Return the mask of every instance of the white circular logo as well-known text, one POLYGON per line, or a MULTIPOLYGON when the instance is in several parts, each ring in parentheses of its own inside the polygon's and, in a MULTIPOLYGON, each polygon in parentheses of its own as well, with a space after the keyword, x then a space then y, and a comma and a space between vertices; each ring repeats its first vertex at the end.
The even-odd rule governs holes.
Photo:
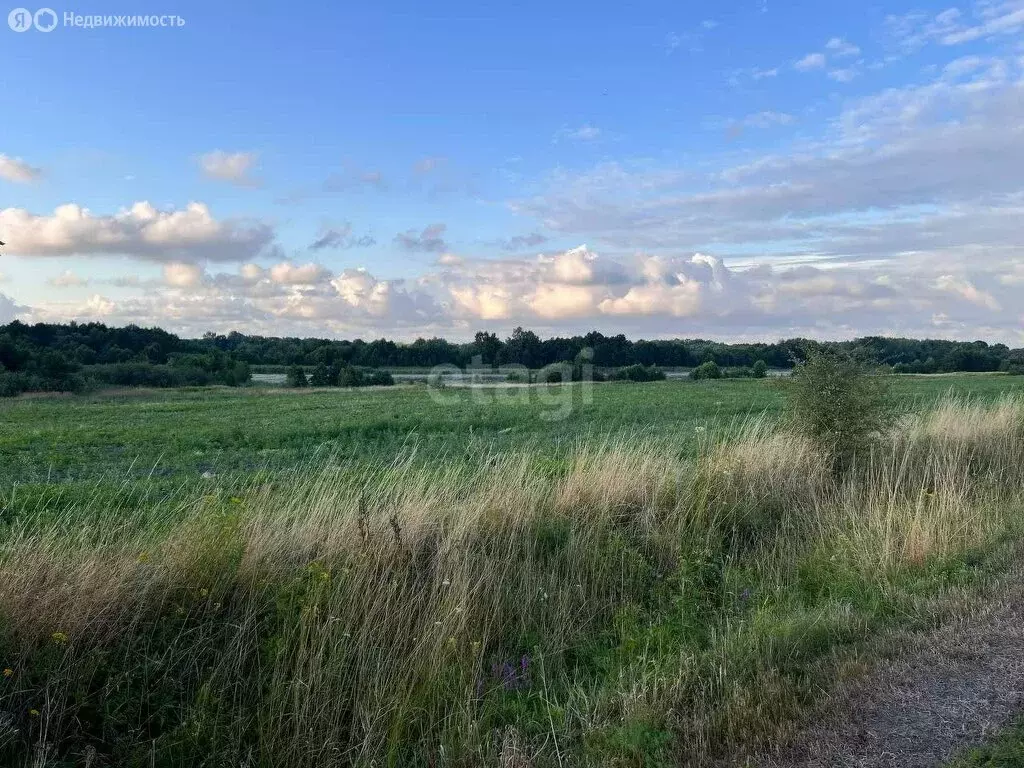
POLYGON ((33 15, 31 11, 25 8, 16 8, 8 14, 8 23, 10 28, 16 32, 24 32, 31 28, 33 24, 33 15))
POLYGON ((35 28, 42 32, 51 32, 57 25, 57 15, 51 8, 40 8, 34 15, 33 19, 35 28))

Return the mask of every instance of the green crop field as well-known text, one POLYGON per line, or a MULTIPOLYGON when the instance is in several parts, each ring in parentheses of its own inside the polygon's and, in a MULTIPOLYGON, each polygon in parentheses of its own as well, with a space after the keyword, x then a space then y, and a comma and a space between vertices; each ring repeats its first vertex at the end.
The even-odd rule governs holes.
MULTIPOLYGON (((478 455, 480 451, 526 446, 547 454, 573 442, 632 431, 675 437, 684 445, 697 427, 723 426, 763 412, 777 414, 782 402, 778 381, 739 379, 701 382, 612 383, 591 385, 589 397, 577 386, 432 391, 423 385, 361 390, 298 391, 278 388, 118 391, 90 396, 32 396, 0 401, 0 483, 73 483, 121 472, 149 477, 220 471, 290 468, 326 451, 344 458, 378 458, 415 446, 429 456, 478 455)), ((995 373, 892 377, 896 397, 909 408, 927 404, 948 393, 991 399, 1002 393, 1024 390, 1024 380, 995 373)))
MULTIPOLYGON (((615 383, 569 386, 434 390, 421 385, 363 390, 298 391, 281 388, 201 388, 186 390, 123 390, 88 396, 32 396, 0 401, 0 499, 8 516, 60 509, 105 498, 113 505, 148 503, 196 486, 243 487, 251 477, 289 471, 327 460, 352 464, 384 461, 414 453, 419 461, 474 461, 494 452, 526 449, 539 459, 555 460, 581 445, 629 434, 666 438, 682 455, 694 448, 699 432, 739 426, 746 418, 777 414, 782 403, 779 381, 740 379, 698 382, 615 383)), ((987 399, 1024 388, 1023 380, 992 373, 892 377, 892 385, 903 408, 922 407, 949 393, 987 399)))

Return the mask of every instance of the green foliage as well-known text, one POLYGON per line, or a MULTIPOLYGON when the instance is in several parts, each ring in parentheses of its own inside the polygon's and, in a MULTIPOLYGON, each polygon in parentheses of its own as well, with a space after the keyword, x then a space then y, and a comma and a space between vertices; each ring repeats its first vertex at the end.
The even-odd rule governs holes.
POLYGON ((309 378, 309 385, 315 387, 323 387, 331 385, 331 372, 327 365, 321 362, 316 365, 309 378))
POLYGON ((304 370, 300 365, 295 365, 289 368, 286 379, 286 386, 294 388, 302 388, 307 387, 309 383, 304 370))
POLYGON ((767 366, 764 360, 758 359, 752 367, 752 374, 754 378, 765 378, 767 375, 767 366))
POLYGON ((641 382, 645 382, 665 380, 666 374, 660 369, 654 366, 646 366, 638 364, 618 369, 610 375, 611 380, 641 382))
POLYGON ((792 426, 800 433, 812 439, 835 458, 838 468, 852 460, 856 453, 866 447, 873 436, 892 424, 892 402, 887 381, 847 354, 812 350, 796 367, 785 388, 788 414, 792 426))
POLYGON ((999 733, 987 744, 969 749, 949 764, 948 768, 1024 768, 1024 721, 1018 721, 999 733))
POLYGON ((40 324, 29 325, 16 321, 0 327, 0 394, 17 394, 24 391, 78 392, 109 384, 109 376, 140 383, 127 386, 184 386, 161 366, 189 369, 188 384, 223 384, 238 386, 248 382, 247 366, 259 366, 263 372, 286 372, 290 366, 327 366, 332 373, 346 366, 364 369, 400 367, 426 369, 443 364, 466 368, 476 361, 488 365, 520 365, 533 370, 564 361, 573 361, 573 380, 582 380, 581 364, 598 368, 657 367, 693 367, 710 361, 743 377, 760 360, 775 368, 791 368, 793 355, 808 345, 857 355, 901 373, 1011 371, 1024 370, 1020 354, 1002 344, 868 337, 851 341, 818 344, 797 338, 771 344, 755 343, 728 344, 698 339, 645 340, 631 341, 622 334, 609 337, 595 331, 579 336, 542 339, 532 331, 517 327, 505 341, 493 333, 479 331, 470 343, 453 343, 440 338, 418 339, 408 345, 381 338, 373 341, 260 337, 233 332, 226 335, 208 333, 199 339, 183 339, 158 328, 111 328, 99 323, 40 324), (123 365, 157 367, 102 370, 93 367, 123 365))
POLYGON ((1014 375, 1024 375, 1024 348, 1011 351, 1003 362, 1000 369, 1004 372, 1014 375))
POLYGON ((701 364, 691 371, 690 378, 694 380, 714 379, 718 379, 722 377, 722 373, 720 368, 716 362, 710 360, 701 364))

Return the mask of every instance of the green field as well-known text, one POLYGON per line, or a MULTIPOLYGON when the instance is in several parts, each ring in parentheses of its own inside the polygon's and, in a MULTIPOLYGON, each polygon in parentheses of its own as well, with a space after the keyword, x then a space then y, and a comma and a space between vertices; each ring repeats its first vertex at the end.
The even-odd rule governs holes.
POLYGON ((24 397, 0 403, 0 481, 4 485, 0 545, 0 763, 5 765, 258 766, 696 766, 777 743, 840 675, 847 652, 890 628, 928 627, 1004 570, 1024 512, 1024 378, 995 375, 892 377, 902 418, 841 474, 821 445, 785 426, 783 385, 766 379, 435 391, 423 386, 300 392, 268 388, 109 393, 87 397, 24 397))
MULTIPOLYGON (((379 461, 413 451, 423 460, 475 460, 488 453, 524 448, 540 456, 556 458, 580 444, 631 433, 667 438, 683 452, 694 445, 696 429, 735 425, 762 414, 776 415, 783 404, 779 383, 771 380, 726 380, 711 382, 610 383, 593 385, 588 396, 578 386, 434 391, 422 386, 356 390, 297 391, 278 388, 123 391, 87 396, 32 396, 0 401, 0 496, 10 505, 15 484, 27 500, 45 488, 63 488, 68 499, 91 493, 95 483, 144 482, 166 488, 195 480, 205 472, 241 478, 256 472, 290 470, 328 457, 338 461, 379 461)), ((949 393, 987 399, 1024 388, 1024 379, 991 373, 892 377, 892 387, 904 408, 922 407, 949 393)))

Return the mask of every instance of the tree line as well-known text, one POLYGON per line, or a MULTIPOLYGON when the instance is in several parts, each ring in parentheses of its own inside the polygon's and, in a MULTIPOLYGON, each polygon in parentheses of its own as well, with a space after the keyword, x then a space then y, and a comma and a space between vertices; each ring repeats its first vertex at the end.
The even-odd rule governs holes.
POLYGON ((760 363, 770 368, 790 368, 810 350, 832 348, 899 373, 933 373, 963 371, 993 371, 1024 372, 1024 350, 978 341, 923 340, 869 336, 850 341, 822 342, 798 338, 768 343, 728 343, 699 339, 629 340, 623 334, 608 336, 595 331, 582 335, 541 339, 535 332, 518 327, 505 339, 486 331, 477 332, 472 341, 460 343, 434 337, 402 343, 382 338, 370 341, 258 336, 235 332, 225 335, 209 333, 198 339, 185 339, 159 328, 109 327, 101 323, 27 324, 17 321, 0 327, 0 394, 8 395, 26 391, 79 391, 102 386, 129 386, 244 385, 250 381, 253 366, 302 367, 327 371, 329 381, 362 369, 359 381, 379 381, 372 371, 382 368, 430 368, 437 365, 472 366, 522 365, 533 369, 586 357, 597 369, 622 369, 638 366, 648 370, 671 367, 696 368, 708 362, 721 369, 752 370, 760 363))

